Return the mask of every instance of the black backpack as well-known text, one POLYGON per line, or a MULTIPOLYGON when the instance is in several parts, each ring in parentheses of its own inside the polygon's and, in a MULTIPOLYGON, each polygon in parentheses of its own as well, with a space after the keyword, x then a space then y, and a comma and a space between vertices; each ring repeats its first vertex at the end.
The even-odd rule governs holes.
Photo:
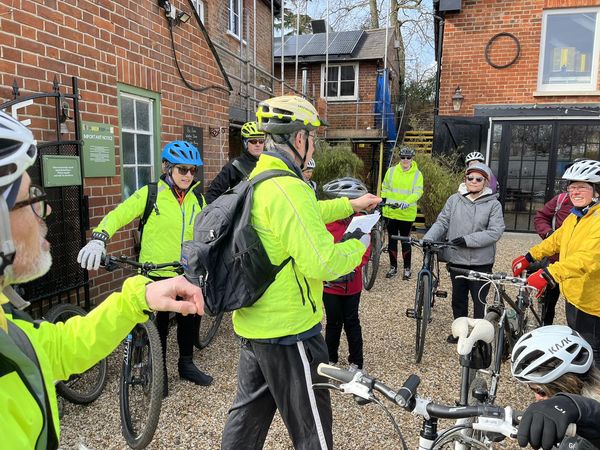
MULTIPOLYGON (((156 214, 160 214, 156 201, 158 193, 158 182, 151 182, 146 186, 148 187, 147 196, 144 212, 143 213, 139 220, 137 231, 134 235, 134 249, 138 254, 141 249, 141 241, 144 227, 148 220, 153 210, 155 210, 156 214)), ((204 207, 205 201, 201 191, 201 186, 199 183, 193 190, 193 192, 196 196, 201 207, 204 207)))
POLYGON ((258 300, 274 280, 277 274, 292 258, 287 258, 278 267, 271 263, 259 237, 250 222, 254 185, 270 178, 295 175, 283 170, 269 170, 259 174, 251 180, 243 180, 234 187, 228 190, 201 211, 196 220, 194 230, 194 240, 183 242, 181 261, 188 279, 198 285, 203 285, 206 312, 213 315, 249 306, 258 300))

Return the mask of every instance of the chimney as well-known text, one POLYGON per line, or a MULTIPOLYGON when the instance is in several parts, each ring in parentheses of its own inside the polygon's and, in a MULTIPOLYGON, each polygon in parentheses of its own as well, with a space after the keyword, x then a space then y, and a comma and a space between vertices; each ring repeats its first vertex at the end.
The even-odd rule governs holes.
POLYGON ((326 21, 323 19, 319 19, 317 20, 312 20, 311 23, 312 30, 313 34, 325 33, 326 31, 326 21))

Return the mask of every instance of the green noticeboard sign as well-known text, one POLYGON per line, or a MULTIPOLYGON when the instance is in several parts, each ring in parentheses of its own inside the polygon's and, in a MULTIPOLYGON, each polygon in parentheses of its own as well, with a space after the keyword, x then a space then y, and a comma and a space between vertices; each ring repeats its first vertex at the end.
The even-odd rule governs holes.
POLYGON ((114 127, 108 124, 89 122, 82 122, 83 158, 83 169, 85 177, 99 177, 112 176, 116 175, 114 137, 114 127))
POLYGON ((47 188, 52 187, 81 185, 82 181, 80 163, 79 157, 75 156, 42 155, 43 186, 47 188))

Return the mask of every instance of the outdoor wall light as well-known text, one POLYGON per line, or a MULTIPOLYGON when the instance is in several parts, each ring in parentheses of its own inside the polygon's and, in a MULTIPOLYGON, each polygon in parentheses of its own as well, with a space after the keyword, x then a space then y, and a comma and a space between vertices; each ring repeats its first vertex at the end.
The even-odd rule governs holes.
POLYGON ((190 20, 191 16, 187 13, 181 10, 176 13, 175 21, 177 24, 181 24, 186 23, 190 20))
POLYGON ((170 24, 179 24, 186 23, 190 20, 191 16, 187 13, 176 8, 167 0, 158 0, 158 6, 163 9, 168 20, 170 24))
POLYGON ((452 95, 452 100, 453 110, 456 112, 460 111, 464 98, 462 94, 462 92, 459 86, 457 86, 457 87, 453 96, 452 95))
POLYGON ((68 116, 69 109, 69 105, 66 102, 62 104, 61 109, 60 117, 59 121, 60 125, 60 134, 65 134, 69 133, 69 130, 67 126, 66 121, 72 118, 68 116))

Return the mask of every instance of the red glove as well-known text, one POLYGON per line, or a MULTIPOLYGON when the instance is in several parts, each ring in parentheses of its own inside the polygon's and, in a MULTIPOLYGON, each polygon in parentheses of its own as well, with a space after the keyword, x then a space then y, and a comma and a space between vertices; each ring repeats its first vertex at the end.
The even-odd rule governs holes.
POLYGON ((552 279, 551 275, 544 269, 540 269, 532 274, 527 279, 527 285, 536 288, 537 290, 536 298, 540 298, 543 294, 548 284, 552 279))
POLYGON ((521 275, 521 273, 529 267, 530 263, 530 261, 528 260, 526 255, 522 255, 513 260, 512 265, 513 276, 517 277, 521 275))

